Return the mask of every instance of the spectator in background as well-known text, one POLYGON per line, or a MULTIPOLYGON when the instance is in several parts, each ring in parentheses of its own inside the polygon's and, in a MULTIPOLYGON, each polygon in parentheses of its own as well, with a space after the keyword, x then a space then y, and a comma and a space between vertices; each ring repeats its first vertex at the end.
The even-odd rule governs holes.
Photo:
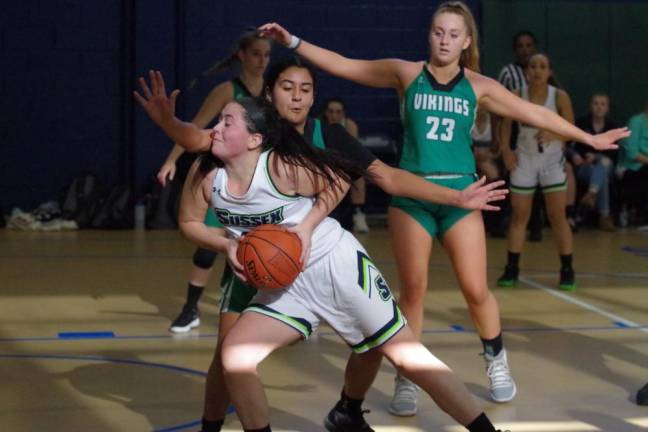
POLYGON ((643 112, 632 117, 627 124, 632 134, 621 142, 617 172, 621 178, 621 196, 622 205, 620 219, 623 225, 624 219, 633 224, 644 224, 648 222, 648 108, 648 100, 643 112))
MULTIPOLYGON (((571 143, 567 151, 568 157, 573 165, 578 183, 587 185, 587 191, 580 201, 581 207, 590 208, 596 208, 599 214, 599 228, 605 231, 617 231, 610 215, 610 184, 613 179, 614 166, 617 156, 617 150, 598 151, 580 143, 571 143)), ((576 120, 576 125, 589 133, 595 134, 605 132, 620 126, 608 117, 610 101, 608 95, 603 93, 596 93, 591 97, 589 114, 576 120)))
MULTIPOLYGON (((366 184, 365 179, 361 177, 354 182, 349 194, 340 205, 340 207, 349 206, 349 199, 350 201, 351 210, 353 221, 353 231, 359 233, 366 233, 370 231, 362 207, 366 201, 366 184)), ((344 101, 340 98, 335 97, 327 100, 324 106, 322 117, 328 124, 341 124, 351 136, 358 139, 358 127, 356 122, 346 116, 346 107, 344 101)))
MULTIPOLYGON (((527 85, 526 67, 531 55, 537 51, 537 40, 534 34, 526 29, 514 34, 512 47, 515 61, 503 67, 498 75, 498 81, 509 90, 514 92, 519 90, 527 85)), ((530 241, 542 241, 542 229, 544 225, 544 212, 542 202, 542 194, 539 192, 535 192, 531 215, 528 225, 530 241)), ((493 137, 493 143, 495 148, 500 148, 500 138, 501 130, 500 123, 502 120, 493 115, 492 124, 492 129, 495 133, 493 137)), ((499 231, 506 232, 509 218, 510 218, 510 206, 502 206, 506 210, 502 213, 499 231)), ((514 123, 511 132, 510 143, 511 149, 515 149, 515 144, 518 130, 516 122, 514 123)))

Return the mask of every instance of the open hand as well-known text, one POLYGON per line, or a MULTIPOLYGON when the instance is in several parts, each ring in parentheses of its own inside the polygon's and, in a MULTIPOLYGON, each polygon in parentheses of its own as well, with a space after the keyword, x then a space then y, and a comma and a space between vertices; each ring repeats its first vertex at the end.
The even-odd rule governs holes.
POLYGON ((459 204, 459 207, 467 209, 497 211, 501 208, 489 204, 492 202, 503 200, 509 192, 508 189, 498 188, 506 183, 502 180, 497 181, 486 184, 486 177, 484 176, 461 191, 461 196, 459 204))
POLYGON ((153 122, 160 125, 174 117, 175 113, 176 98, 180 92, 178 89, 174 90, 169 97, 167 97, 164 79, 161 72, 150 70, 149 73, 150 89, 144 77, 140 77, 138 81, 142 92, 142 96, 137 91, 133 91, 134 97, 147 113, 153 122))
POLYGON ((589 144, 593 147, 599 150, 617 149, 619 147, 616 143, 620 140, 630 136, 631 132, 627 127, 622 128, 613 129, 601 134, 594 135, 590 143, 589 144))

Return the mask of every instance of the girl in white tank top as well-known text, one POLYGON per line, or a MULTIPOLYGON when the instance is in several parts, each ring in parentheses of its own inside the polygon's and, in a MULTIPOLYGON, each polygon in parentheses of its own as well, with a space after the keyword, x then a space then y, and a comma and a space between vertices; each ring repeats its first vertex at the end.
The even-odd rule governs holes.
POLYGON ((313 239, 312 258, 292 285, 282 291, 260 292, 229 332, 222 346, 222 364, 231 397, 244 430, 270 432, 268 403, 257 375, 259 363, 276 349, 292 344, 314 331, 320 319, 326 320, 357 353, 375 348, 391 361, 403 375, 411 378, 435 399, 444 401, 442 408, 462 425, 480 425, 470 430, 492 432, 494 427, 466 388, 446 366, 417 341, 404 319, 384 279, 360 244, 334 221, 324 218, 347 190, 353 168, 307 144, 291 125, 284 121, 275 122, 255 100, 245 99, 229 103, 222 112, 221 119, 212 132, 199 130, 194 124, 180 122, 173 114, 176 93, 167 101, 161 76, 156 76, 156 87, 152 93, 145 87, 145 98, 139 97, 150 117, 176 142, 199 141, 211 150, 191 168, 183 191, 180 221, 182 231, 191 240, 203 246, 226 254, 233 270, 239 274, 242 269, 236 258, 237 243, 235 238, 253 226, 269 222, 293 225, 308 250, 308 240, 313 239), (211 204, 227 231, 205 226, 203 217, 211 204))

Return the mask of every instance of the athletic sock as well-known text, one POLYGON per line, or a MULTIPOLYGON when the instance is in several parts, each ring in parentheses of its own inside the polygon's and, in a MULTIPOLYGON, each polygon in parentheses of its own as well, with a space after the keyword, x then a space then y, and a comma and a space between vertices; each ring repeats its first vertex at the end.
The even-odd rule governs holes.
POLYGON ((493 357, 497 356, 503 349, 503 344, 502 335, 501 333, 493 339, 485 339, 481 338, 482 344, 483 344, 484 352, 490 356, 493 357))
POLYGON ((560 255, 561 268, 561 272, 562 270, 571 269, 572 267, 572 259, 573 255, 572 254, 569 254, 565 255, 560 255))
POLYGON ((517 268, 519 265, 520 253, 516 253, 514 252, 508 251, 507 260, 507 266, 517 268))
POLYGON ((213 421, 207 420, 203 418, 202 421, 201 432, 220 432, 222 427, 224 423, 224 419, 216 420, 218 421, 213 421))
POLYGON ((195 307, 197 307, 198 302, 204 290, 204 287, 200 287, 189 283, 187 291, 186 304, 195 307))
POLYGON ((471 432, 496 432, 496 430, 486 415, 482 412, 478 417, 465 427, 471 432))

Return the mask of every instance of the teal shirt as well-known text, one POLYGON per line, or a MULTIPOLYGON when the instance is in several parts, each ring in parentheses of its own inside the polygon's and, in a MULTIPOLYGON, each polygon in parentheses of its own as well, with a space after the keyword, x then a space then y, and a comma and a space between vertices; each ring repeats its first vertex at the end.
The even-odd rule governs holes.
POLYGON ((636 160, 637 155, 641 154, 648 157, 648 116, 645 112, 632 117, 628 123, 628 127, 631 131, 631 135, 620 143, 619 165, 631 171, 638 171, 644 164, 636 160))
POLYGON ((475 93, 462 68, 458 74, 447 84, 439 84, 424 64, 422 71, 407 88, 401 102, 401 113, 404 130, 403 150, 399 166, 404 169, 422 175, 447 173, 456 174, 473 174, 475 170, 475 162, 471 147, 472 141, 470 133, 474 123, 477 100, 475 93))

